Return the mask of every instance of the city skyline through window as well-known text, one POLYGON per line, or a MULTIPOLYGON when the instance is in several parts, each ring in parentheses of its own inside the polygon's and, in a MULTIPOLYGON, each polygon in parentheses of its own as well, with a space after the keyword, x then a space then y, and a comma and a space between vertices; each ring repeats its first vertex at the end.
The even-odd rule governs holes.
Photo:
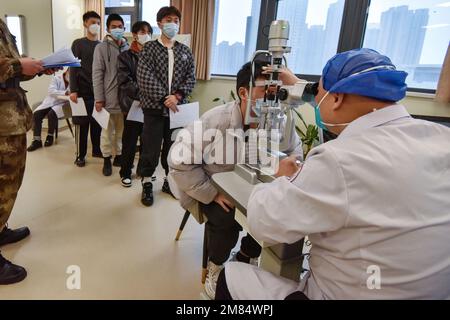
POLYGON ((408 72, 407 84, 411 88, 415 88, 435 90, 439 79, 443 63, 450 39, 450 3, 442 0, 430 0, 426 2, 414 0, 372 0, 364 43, 364 47, 375 49, 381 53, 387 55, 399 69, 408 72))

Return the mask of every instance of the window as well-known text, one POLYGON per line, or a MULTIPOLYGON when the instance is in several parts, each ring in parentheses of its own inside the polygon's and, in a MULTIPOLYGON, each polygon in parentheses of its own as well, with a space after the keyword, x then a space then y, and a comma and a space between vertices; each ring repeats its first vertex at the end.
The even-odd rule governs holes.
POLYGON ((409 72, 407 80, 408 86, 412 88, 436 90, 450 38, 450 2, 442 0, 430 0, 426 1, 416 0, 372 0, 371 2, 364 42, 364 47, 372 48, 390 57, 398 69, 409 72))
POLYGON ((135 1, 133 0, 105 0, 105 7, 134 7, 135 5, 135 1))
POLYGON ((279 0, 277 19, 290 21, 290 35, 289 46, 292 47, 292 51, 288 56, 288 67, 296 73, 304 75, 320 75, 327 61, 337 53, 338 46, 343 14, 345 4, 345 0, 322 0, 318 1, 300 0, 279 0))
POLYGON ((24 23, 24 16, 21 15, 17 16, 7 15, 5 16, 6 20, 6 23, 11 33, 11 34, 15 36, 16 40, 17 47, 20 55, 26 55, 26 51, 25 46, 26 41, 24 41, 24 30, 25 32, 24 23))
POLYGON ((134 23, 138 21, 139 17, 139 5, 138 7, 139 2, 134 0, 105 0, 105 31, 106 29, 106 20, 110 14, 115 13, 119 14, 123 18, 125 26, 125 32, 131 32, 131 28, 134 23))
POLYGON ((149 1, 142 1, 142 20, 149 22, 153 29, 153 33, 156 34, 160 34, 161 32, 157 24, 156 17, 158 12, 161 8, 166 6, 170 6, 170 0, 153 0, 149 1))
POLYGON ((261 7, 261 0, 216 0, 215 25, 214 24, 211 73, 215 75, 222 75, 235 76, 244 63, 250 60, 256 48, 261 7))

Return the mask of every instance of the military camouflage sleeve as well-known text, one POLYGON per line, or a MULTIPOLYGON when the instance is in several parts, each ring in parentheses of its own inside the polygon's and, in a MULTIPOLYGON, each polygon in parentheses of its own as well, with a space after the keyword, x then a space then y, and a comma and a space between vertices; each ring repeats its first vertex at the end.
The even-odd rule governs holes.
POLYGON ((9 79, 22 76, 22 68, 19 59, 13 59, 5 57, 0 57, 0 82, 5 82, 9 79))

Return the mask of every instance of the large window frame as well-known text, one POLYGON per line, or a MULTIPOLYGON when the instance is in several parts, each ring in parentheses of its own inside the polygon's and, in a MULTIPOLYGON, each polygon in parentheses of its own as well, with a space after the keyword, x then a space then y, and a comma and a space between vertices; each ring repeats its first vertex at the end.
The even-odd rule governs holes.
MULTIPOLYGON (((371 0, 346 0, 345 3, 339 39, 338 44, 337 53, 359 48, 363 46, 366 30, 371 0)), ((278 5, 280 0, 261 0, 261 5, 259 21, 257 44, 256 50, 268 50, 268 28, 273 20, 277 20, 277 15, 278 5)), ((132 19, 132 24, 142 18, 142 0, 135 0, 135 7, 111 7, 105 8, 105 13, 108 14, 114 12, 121 14, 131 15, 132 19)), ((430 94, 435 94, 436 90, 409 87, 407 91, 430 94)), ((309 81, 318 81, 321 75, 308 74, 298 74, 297 76, 309 81)), ((235 75, 219 75, 213 74, 213 77, 235 78, 235 75)))

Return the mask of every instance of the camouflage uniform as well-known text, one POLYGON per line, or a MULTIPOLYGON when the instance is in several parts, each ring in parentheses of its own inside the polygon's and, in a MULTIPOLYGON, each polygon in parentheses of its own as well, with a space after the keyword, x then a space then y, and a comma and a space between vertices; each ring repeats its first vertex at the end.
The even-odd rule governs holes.
POLYGON ((19 82, 33 78, 22 76, 22 69, 19 59, 20 57, 15 43, 15 39, 10 33, 5 23, 0 18, 0 231, 9 219, 24 175, 26 158, 26 132, 31 128, 32 122, 32 112, 27 102, 25 91, 18 86, 19 82))

